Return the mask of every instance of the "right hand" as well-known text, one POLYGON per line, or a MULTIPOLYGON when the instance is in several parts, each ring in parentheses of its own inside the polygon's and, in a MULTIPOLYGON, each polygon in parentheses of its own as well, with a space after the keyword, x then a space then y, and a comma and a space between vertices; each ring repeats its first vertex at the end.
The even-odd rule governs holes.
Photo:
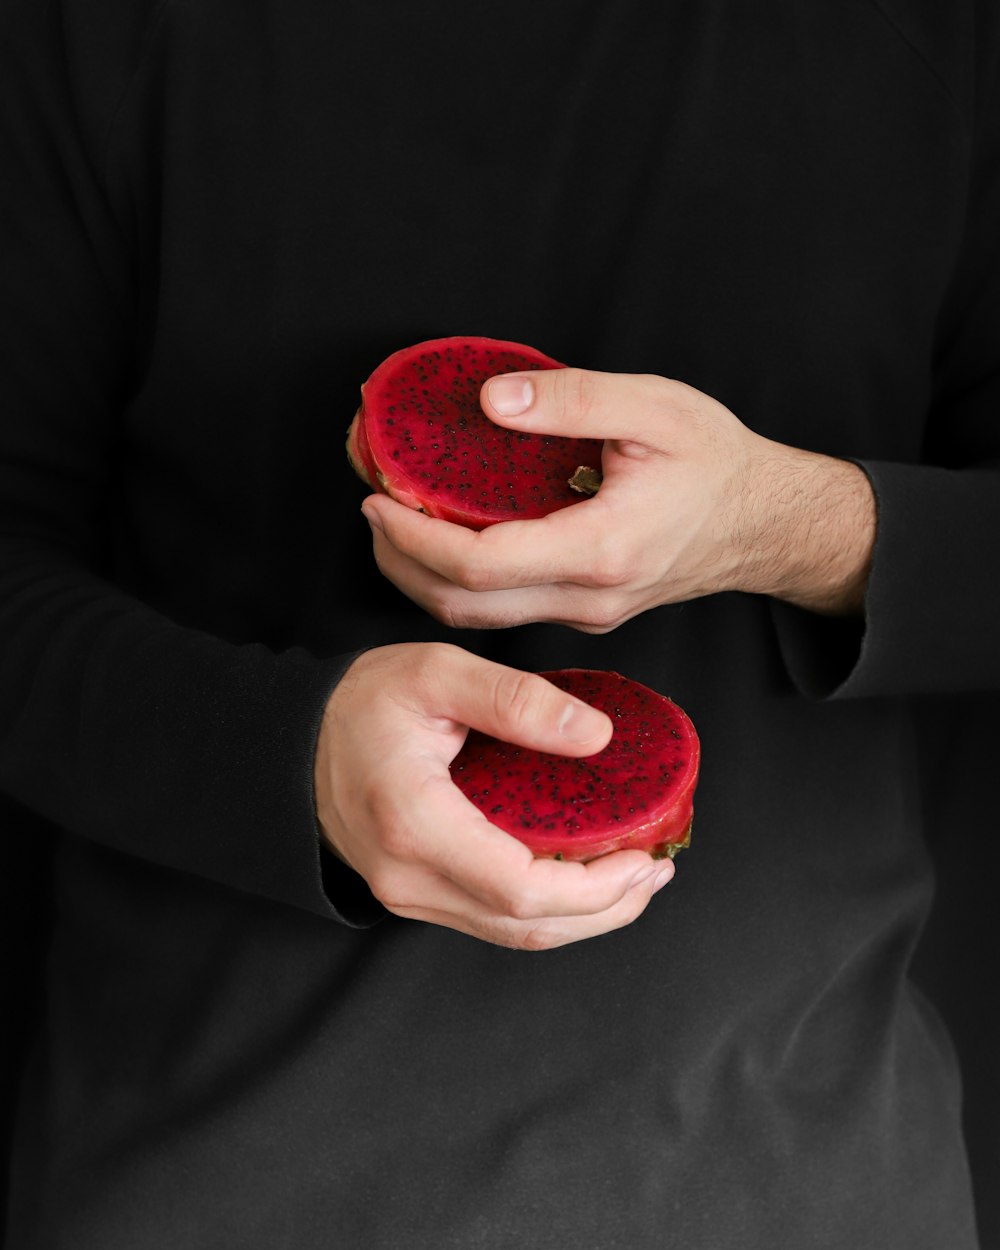
POLYGON ((523 746, 570 756, 586 756, 601 750, 612 736, 610 719, 539 677, 488 661, 449 644, 400 644, 373 649, 358 657, 329 698, 318 741, 315 770, 317 813, 330 849, 365 878, 375 897, 394 914, 451 928, 493 943, 528 950, 548 949, 628 925, 644 910, 654 892, 674 875, 671 860, 657 862, 641 850, 619 850, 586 864, 535 858, 524 844, 496 827, 453 785, 448 769, 471 727, 523 746))

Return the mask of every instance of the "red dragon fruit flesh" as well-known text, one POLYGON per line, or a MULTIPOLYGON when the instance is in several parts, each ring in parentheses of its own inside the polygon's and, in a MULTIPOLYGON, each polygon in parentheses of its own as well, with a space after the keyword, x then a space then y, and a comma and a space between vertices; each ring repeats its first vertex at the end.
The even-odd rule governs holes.
POLYGON ((509 744, 473 730, 451 765, 452 778, 459 788, 495 825, 522 841, 539 857, 585 861, 622 848, 646 850, 655 858, 671 857, 689 844, 701 746, 692 722, 678 705, 647 687, 614 672, 569 669, 541 674, 555 685, 610 715, 615 729, 607 748, 585 759, 564 757, 509 744))
POLYGON ((425 513, 479 530, 503 520, 538 518, 582 499, 599 485, 602 441, 592 439, 562 438, 507 430, 491 422, 482 411, 479 398, 482 385, 490 376, 514 371, 555 369, 565 367, 533 348, 516 343, 479 337, 458 336, 426 341, 396 352, 380 364, 361 388, 362 402, 348 433, 347 452, 353 468, 369 486, 425 513))

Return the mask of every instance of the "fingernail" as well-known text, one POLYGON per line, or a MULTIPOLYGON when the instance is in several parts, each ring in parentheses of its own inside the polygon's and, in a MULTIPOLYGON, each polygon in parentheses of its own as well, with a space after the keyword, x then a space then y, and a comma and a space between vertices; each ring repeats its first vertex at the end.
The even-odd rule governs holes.
POLYGON ((570 742, 585 743, 598 737, 605 731, 606 721, 605 715, 582 703, 571 703, 566 705, 559 722, 559 733, 570 742))
POLYGON ((487 394, 489 402, 499 416, 515 416, 524 413, 530 407, 534 397, 534 387, 529 379, 518 376, 499 376, 490 380, 487 385, 487 394))
POLYGON ((362 505, 361 510, 366 519, 373 528, 384 533, 383 526, 376 510, 362 505))
POLYGON ((653 887, 653 893, 657 892, 669 883, 672 879, 674 874, 674 870, 672 862, 660 870, 653 887))

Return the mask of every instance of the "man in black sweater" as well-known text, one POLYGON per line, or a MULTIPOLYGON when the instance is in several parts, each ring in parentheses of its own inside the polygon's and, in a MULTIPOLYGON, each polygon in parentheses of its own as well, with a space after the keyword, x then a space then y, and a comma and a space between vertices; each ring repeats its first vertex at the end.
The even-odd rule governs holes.
POLYGON ((0 12, 0 413, 0 787, 61 830, 51 849, 52 919, 44 1013, 29 1056, 13 1142, 8 1246, 108 1250, 189 1246, 391 1247, 973 1250, 977 1243, 952 1046, 907 973, 933 890, 916 770, 939 727, 909 696, 1000 687, 1000 584, 983 572, 1000 546, 998 15, 978 0, 854 0, 849 4, 517 4, 487 15, 456 4, 365 4, 9 1, 0 12), (560 523, 477 538, 361 492, 342 456, 359 381, 393 348, 452 332, 518 339, 579 367, 538 379, 519 401, 487 387, 486 412, 510 427, 604 437, 608 489, 560 523), (694 839, 669 890, 637 851, 583 866, 532 861, 518 844, 477 823, 442 780, 467 723, 567 754, 598 749, 608 728, 530 674, 571 665, 616 669, 677 698, 697 722, 705 752, 694 839))

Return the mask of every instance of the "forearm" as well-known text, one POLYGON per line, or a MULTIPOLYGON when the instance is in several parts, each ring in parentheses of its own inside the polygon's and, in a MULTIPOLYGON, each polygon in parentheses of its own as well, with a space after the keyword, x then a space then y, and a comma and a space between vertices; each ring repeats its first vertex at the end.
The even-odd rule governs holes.
POLYGON ((276 654, 264 646, 235 644, 176 624, 92 574, 68 554, 4 535, 0 527, 0 788, 67 831, 142 859, 336 919, 336 911, 323 891, 311 781, 312 754, 323 708, 350 656, 317 659, 299 649, 276 654))
POLYGON ((745 535, 746 559, 739 588, 765 594, 802 608, 826 615, 855 615, 861 612, 870 570, 876 531, 876 505, 873 491, 865 471, 850 462, 768 442, 761 453, 758 477, 747 512, 753 519, 744 518, 739 527, 745 535))

